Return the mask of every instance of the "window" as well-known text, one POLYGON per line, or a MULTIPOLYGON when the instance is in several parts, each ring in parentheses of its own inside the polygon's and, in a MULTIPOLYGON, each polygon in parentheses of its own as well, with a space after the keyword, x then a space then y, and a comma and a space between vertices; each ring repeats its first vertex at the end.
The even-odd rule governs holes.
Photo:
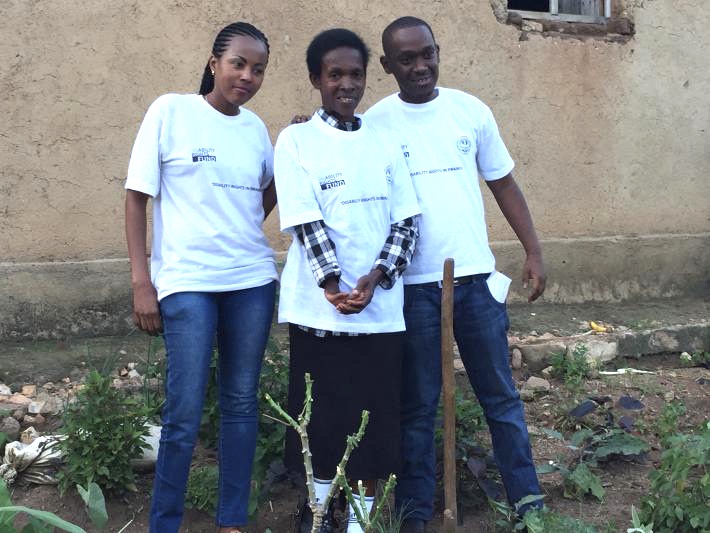
POLYGON ((529 19, 560 20, 558 21, 575 22, 604 23, 611 15, 611 0, 508 0, 508 10, 518 13, 522 18, 529 19))

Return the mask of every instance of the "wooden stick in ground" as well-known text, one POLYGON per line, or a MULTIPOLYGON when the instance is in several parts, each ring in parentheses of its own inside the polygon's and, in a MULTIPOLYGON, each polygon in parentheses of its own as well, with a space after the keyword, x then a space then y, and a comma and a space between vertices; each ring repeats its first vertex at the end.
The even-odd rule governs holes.
POLYGON ((455 531, 457 523, 456 471, 455 438, 455 386, 453 360, 453 317, 454 295, 454 261, 451 257, 444 262, 441 301, 441 348, 442 370, 443 420, 443 447, 445 508, 443 522, 443 533, 451 533, 455 531))

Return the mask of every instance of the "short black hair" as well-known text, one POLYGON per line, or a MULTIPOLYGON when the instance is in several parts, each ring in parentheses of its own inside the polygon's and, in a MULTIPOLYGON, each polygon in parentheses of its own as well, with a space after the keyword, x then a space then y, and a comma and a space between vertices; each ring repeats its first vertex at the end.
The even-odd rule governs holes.
POLYGON ((392 34, 396 31, 400 29, 422 26, 426 27, 432 35, 432 39, 435 41, 434 33, 430 25, 422 19, 412 16, 403 16, 393 21, 383 30, 382 37, 382 45, 385 55, 387 55, 387 44, 391 38, 392 34))
POLYGON ((343 47, 352 48, 359 51, 361 55, 364 69, 367 69, 369 57, 369 51, 362 38, 350 30, 342 28, 335 28, 321 32, 313 38, 307 49, 306 60, 308 70, 310 75, 320 76, 322 67, 322 61, 325 54, 337 48, 343 47))

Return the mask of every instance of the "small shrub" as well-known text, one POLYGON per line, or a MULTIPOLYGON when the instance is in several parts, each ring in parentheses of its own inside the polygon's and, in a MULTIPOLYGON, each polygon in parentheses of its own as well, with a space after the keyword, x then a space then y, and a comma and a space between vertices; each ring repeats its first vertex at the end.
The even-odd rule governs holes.
POLYGON ((218 503, 218 468, 213 465, 199 467, 191 470, 188 480, 185 502, 186 507, 193 508, 203 511, 211 515, 215 514, 218 503))
POLYGON ((664 405, 662 410, 658 417, 655 425, 656 429, 656 435, 663 441, 675 434, 678 433, 678 426, 680 418, 686 413, 685 405, 680 401, 673 401, 664 405))
POLYGON ((591 370, 591 366, 587 358, 588 348, 582 344, 577 344, 573 350, 569 357, 565 352, 559 352, 552 355, 551 362, 553 376, 561 378, 568 389, 579 389, 584 381, 588 376, 591 370))
POLYGON ((706 368, 710 368, 710 352, 706 352, 698 351, 691 354, 687 352, 683 352, 680 357, 681 363, 685 366, 698 366, 706 368))
MULTIPOLYGON (((455 397, 455 448, 457 468, 457 490, 458 496, 463 505, 474 506, 482 502, 479 487, 489 496, 498 490, 499 485, 495 479, 498 475, 497 469, 493 468, 489 469, 489 464, 485 459, 488 449, 482 445, 479 433, 487 429, 487 425, 482 407, 474 397, 467 397, 461 390, 456 390, 455 397)), ((435 431, 435 448, 440 451, 443 447, 443 428, 440 424, 435 431)), ((438 420, 443 420, 443 404, 439 403, 437 416, 438 420)), ((438 458, 444 455, 437 453, 438 458)))
MULTIPOLYGON (((524 503, 520 502, 513 508, 506 502, 497 502, 489 499, 489 503, 497 515, 503 515, 494 522, 498 531, 525 531, 529 533, 602 533, 597 527, 581 520, 560 514, 545 507, 541 508, 531 508, 522 517, 518 517, 517 510, 524 503)), ((533 496, 523 500, 540 499, 533 496)))
POLYGON ((271 337, 267 345, 267 352, 263 362, 258 395, 258 404, 261 415, 254 461, 252 469, 252 489, 250 493, 249 510, 250 517, 256 513, 259 503, 263 502, 268 495, 272 485, 280 473, 285 471, 282 460, 287 427, 282 423, 264 415, 271 409, 266 399, 267 394, 275 401, 281 405, 286 405, 288 397, 289 368, 288 357, 276 339, 271 337))
POLYGON ((699 434, 677 434, 667 439, 667 448, 662 454, 660 467, 649 475, 651 481, 650 494, 642 500, 641 519, 642 523, 653 523, 659 531, 672 531, 676 533, 688 533, 692 532, 703 533, 710 531, 710 485, 710 422, 705 422, 699 434))
POLYGON ((92 480, 109 492, 118 493, 135 489, 135 474, 131 466, 131 460, 140 456, 145 445, 142 438, 148 434, 147 421, 147 411, 136 400, 111 386, 111 378, 94 370, 87 376, 85 384, 77 396, 77 402, 68 405, 63 415, 63 433, 67 436, 59 442, 64 458, 65 467, 59 474, 59 488, 62 493, 69 487, 77 484, 87 486, 92 480))

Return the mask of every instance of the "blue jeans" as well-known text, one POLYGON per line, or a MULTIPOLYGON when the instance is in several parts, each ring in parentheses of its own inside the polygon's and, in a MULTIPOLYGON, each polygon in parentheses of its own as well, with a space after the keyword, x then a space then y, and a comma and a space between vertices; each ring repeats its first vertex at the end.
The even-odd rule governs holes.
MULTIPOLYGON (((512 379, 506 331, 509 326, 505 303, 499 303, 491 295, 485 280, 487 275, 477 275, 472 282, 454 288, 454 335, 471 384, 484 411, 491 434, 496 462, 500 470, 509 502, 514 503, 528 495, 541 493, 535 470, 521 401, 512 379)), ((406 328, 402 386, 401 448, 402 468, 396 487, 396 508, 404 510, 408 517, 427 521, 432 519, 435 488, 435 461, 434 428, 441 387, 441 357, 440 334, 441 288, 421 285, 406 285, 404 309, 406 328)))
POLYGON ((257 435, 257 393, 262 361, 269 333, 274 307, 275 281, 259 287, 229 292, 184 292, 171 294, 159 302, 167 356, 167 366, 165 386, 166 398, 162 413, 162 430, 154 480, 150 524, 151 533, 177 533, 183 516, 184 498, 194 446, 197 441, 215 337, 218 345, 218 375, 220 422, 219 435, 219 496, 216 520, 219 526, 237 526, 246 524, 252 465, 257 435))

